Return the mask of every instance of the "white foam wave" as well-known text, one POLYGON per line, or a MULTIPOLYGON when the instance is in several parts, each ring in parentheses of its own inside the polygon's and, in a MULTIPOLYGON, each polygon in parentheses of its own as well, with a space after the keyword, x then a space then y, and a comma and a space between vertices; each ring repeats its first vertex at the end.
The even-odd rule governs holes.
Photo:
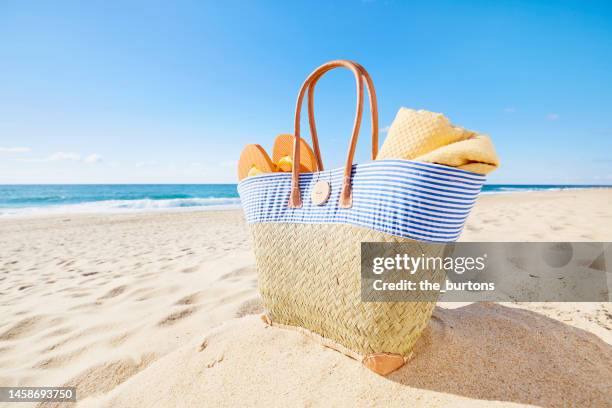
POLYGON ((569 190, 581 190, 602 189, 611 188, 607 186, 578 186, 569 186, 531 187, 524 188, 520 187, 502 187, 498 189, 494 190, 487 191, 483 191, 479 194, 486 195, 494 195, 501 194, 518 193, 541 192, 553 191, 554 192, 569 190))
POLYGON ((548 191, 561 191, 561 188, 516 188, 505 187, 495 190, 487 191, 483 191, 479 194, 484 195, 496 195, 500 194, 521 193, 535 192, 548 191))
POLYGON ((154 200, 150 199, 130 200, 110 200, 64 205, 45 206, 39 207, 9 208, 0 208, 0 217, 12 217, 62 214, 113 213, 152 212, 175 211, 212 210, 237 209, 241 207, 239 198, 183 198, 181 199, 166 199, 154 200))

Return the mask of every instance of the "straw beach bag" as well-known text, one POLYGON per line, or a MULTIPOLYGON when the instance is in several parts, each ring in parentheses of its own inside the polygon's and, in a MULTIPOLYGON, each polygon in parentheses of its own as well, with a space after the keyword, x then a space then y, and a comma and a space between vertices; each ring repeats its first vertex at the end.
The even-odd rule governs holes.
MULTIPOLYGON (((308 115, 318 172, 300 174, 299 166, 293 166, 292 173, 271 173, 245 178, 237 186, 252 237, 259 279, 259 287, 268 323, 302 328, 321 337, 326 344, 362 361, 367 367, 384 375, 403 365, 431 316, 436 301, 410 302, 362 302, 361 297, 361 242, 455 241, 459 237, 464 223, 484 181, 481 175, 440 165, 402 160, 375 160, 378 148, 378 115, 375 91, 370 76, 360 65, 349 61, 340 60, 326 63, 315 70, 304 82, 298 95, 295 113, 293 163, 300 163, 300 117, 303 98, 308 90, 308 115), (319 148, 314 118, 314 89, 317 82, 327 71, 338 67, 348 68, 354 73, 357 89, 357 110, 344 168, 324 171, 319 148), (372 161, 364 164, 352 164, 362 116, 364 80, 369 94, 372 128, 372 161)), ((432 279, 441 281, 444 277, 444 271, 438 271, 432 279)))

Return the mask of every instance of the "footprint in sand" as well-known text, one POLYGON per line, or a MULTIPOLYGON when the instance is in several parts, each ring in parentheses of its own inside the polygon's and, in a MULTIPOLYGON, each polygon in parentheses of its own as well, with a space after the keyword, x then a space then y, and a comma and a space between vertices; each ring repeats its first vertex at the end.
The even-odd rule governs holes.
POLYGON ((88 292, 78 292, 80 293, 75 293, 69 296, 72 298, 79 298, 88 296, 91 294, 88 292))
POLYGON ((260 298, 256 297, 257 298, 250 299, 242 303, 238 308, 234 316, 239 318, 248 315, 254 315, 263 313, 264 309, 260 298))
POLYGON ((171 294, 177 291, 178 287, 175 285, 169 287, 157 288, 151 287, 148 289, 142 288, 136 290, 130 294, 130 297, 135 297, 133 296, 140 295, 133 300, 140 302, 145 301, 164 296, 171 294))
POLYGON ((111 390, 148 366, 157 359, 157 355, 153 353, 146 353, 141 356, 139 360, 135 360, 127 358, 120 360, 97 365, 89 368, 74 377, 62 386, 75 386, 78 390, 79 398, 83 399, 89 396, 105 393, 111 390))
POLYGON ((73 329, 69 327, 60 327, 45 335, 46 338, 55 337, 57 337, 70 333, 73 329))
POLYGON ((252 265, 248 267, 245 267, 234 270, 223 275, 218 279, 220 280, 237 281, 241 280, 246 277, 256 274, 255 269, 252 265))
POLYGON ((80 274, 85 277, 95 275, 99 273, 100 272, 88 272, 80 274))
POLYGON ((13 350, 14 347, 12 346, 2 346, 4 347, 0 347, 0 355, 4 355, 10 351, 13 350))
POLYGON ((198 308, 196 307, 191 307, 172 313, 162 320, 157 324, 160 327, 165 327, 170 326, 187 317, 194 313, 198 308))
POLYGON ((113 337, 109 340, 108 340, 107 344, 112 347, 117 347, 123 344, 129 338, 133 336, 134 332, 127 332, 123 333, 113 337))
POLYGON ((98 300, 103 300, 113 298, 120 295, 121 294, 125 291, 127 287, 123 285, 114 288, 108 292, 104 295, 98 298, 98 300))
POLYGON ((96 302, 89 302, 81 304, 76 305, 69 308, 68 307, 68 311, 76 311, 80 310, 93 309, 101 305, 103 303, 99 301, 94 301, 96 302))
POLYGON ((199 300, 201 297, 202 291, 200 291, 191 294, 180 299, 174 304, 177 305, 191 305, 199 302, 199 300))
POLYGON ((69 362, 73 361, 86 351, 90 347, 86 346, 73 351, 67 353, 56 355, 56 356, 44 359, 36 363, 32 368, 39 369, 49 369, 62 367, 66 366, 69 362))
POLYGON ((26 336, 30 334, 38 329, 42 326, 46 319, 44 316, 35 316, 26 318, 18 322, 7 330, 0 334, 0 341, 6 341, 18 339, 26 336))
POLYGON ((156 276, 159 274, 156 272, 146 272, 139 275, 137 275, 137 277, 143 279, 156 276))

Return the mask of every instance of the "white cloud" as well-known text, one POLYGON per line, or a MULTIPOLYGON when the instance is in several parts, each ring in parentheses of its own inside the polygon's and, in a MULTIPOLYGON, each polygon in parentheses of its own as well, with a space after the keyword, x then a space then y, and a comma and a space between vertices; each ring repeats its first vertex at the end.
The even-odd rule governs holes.
POLYGON ((502 110, 506 113, 514 113, 516 112, 516 108, 514 107, 507 107, 502 110))
POLYGON ((47 160, 50 161, 79 161, 81 160, 81 156, 79 154, 71 152, 56 152, 48 157, 47 160))
POLYGON ((88 164, 92 164, 97 163, 102 161, 102 156, 98 155, 100 154, 93 153, 86 156, 82 156, 81 154, 73 152, 56 152, 47 157, 43 159, 32 159, 31 161, 55 162, 64 161, 80 162, 88 164))
POLYGON ((560 117, 560 115, 556 113, 550 113, 546 115, 546 119, 550 121, 555 121, 559 119, 560 117))
MULTIPOLYGON (((102 156, 95 153, 90 154, 84 157, 78 153, 72 152, 63 152, 56 152, 44 158, 27 158, 19 159, 20 161, 31 162, 40 162, 73 161, 77 161, 89 164, 97 163, 102 161, 102 156)), ((31 152, 31 149, 27 147, 0 147, 0 153, 26 153, 31 152)))
POLYGON ((102 161, 102 156, 94 153, 87 156, 83 159, 83 162, 90 164, 98 163, 98 162, 102 161))
POLYGON ((0 153, 27 153, 31 151, 31 149, 27 147, 0 147, 0 153))
POLYGON ((389 131, 390 127, 390 125, 387 125, 387 126, 380 128, 379 129, 379 133, 387 133, 389 131))

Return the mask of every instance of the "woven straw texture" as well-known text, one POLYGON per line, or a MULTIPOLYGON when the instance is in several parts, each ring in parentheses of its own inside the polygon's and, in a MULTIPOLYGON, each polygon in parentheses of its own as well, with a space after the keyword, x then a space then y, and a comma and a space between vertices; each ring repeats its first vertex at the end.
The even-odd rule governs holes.
MULTIPOLYGON (((382 352, 408 356, 429 320, 435 304, 432 300, 420 302, 361 302, 361 242, 411 242, 411 240, 351 225, 324 224, 256 223, 250 225, 259 276, 259 287, 265 309, 273 322, 285 325, 302 327, 333 341, 361 355, 382 352)), ((436 271, 425 277, 431 281, 442 282, 445 276, 443 271, 436 271)), ((439 254, 425 251, 425 255, 435 256, 439 254)))
POLYGON ((448 119, 443 114, 422 110, 416 110, 401 108, 392 123, 387 137, 376 158, 377 160, 388 159, 400 159, 420 161, 444 165, 482 174, 487 174, 499 167, 499 160, 492 143, 489 137, 452 125, 448 119))

